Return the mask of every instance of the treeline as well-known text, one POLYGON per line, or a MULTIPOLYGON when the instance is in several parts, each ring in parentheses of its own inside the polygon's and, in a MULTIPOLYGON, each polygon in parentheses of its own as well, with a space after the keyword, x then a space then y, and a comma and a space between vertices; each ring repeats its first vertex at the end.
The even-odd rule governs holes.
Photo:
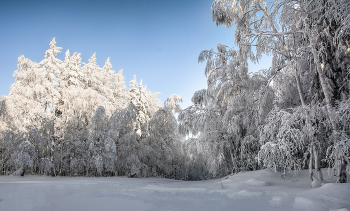
POLYGON ((108 58, 102 68, 97 65, 95 54, 89 59, 88 64, 83 64, 79 53, 70 54, 68 49, 64 61, 58 60, 57 55, 61 50, 53 39, 50 43, 50 48, 46 51, 44 59, 38 63, 32 61, 22 56, 18 58, 18 68, 14 74, 16 78, 15 83, 11 86, 9 96, 2 96, 0 104, 0 125, 1 173, 18 175, 31 174, 41 174, 67 176, 100 176, 125 175, 134 177, 149 176, 159 176, 182 179, 188 178, 182 168, 186 159, 177 135, 177 123, 173 113, 182 110, 178 104, 182 100, 180 96, 173 95, 162 105, 156 96, 160 93, 152 93, 144 86, 136 81, 136 76, 131 82, 127 91, 122 72, 114 73, 108 58))

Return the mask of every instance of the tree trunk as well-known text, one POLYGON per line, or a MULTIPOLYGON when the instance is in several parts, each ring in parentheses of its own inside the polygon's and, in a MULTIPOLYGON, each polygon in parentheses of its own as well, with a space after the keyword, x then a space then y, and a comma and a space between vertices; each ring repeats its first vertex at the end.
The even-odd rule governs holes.
POLYGON ((315 159, 315 165, 316 175, 317 179, 321 182, 324 182, 323 176, 320 165, 320 161, 321 161, 320 157, 318 153, 318 149, 316 148, 319 148, 314 145, 316 144, 313 144, 313 151, 315 159))
MULTIPOLYGON (((333 133, 337 133, 339 131, 338 130, 335 119, 334 120, 335 112, 333 107, 334 103, 334 99, 327 85, 326 81, 326 77, 320 64, 319 58, 317 54, 317 52, 315 46, 312 52, 313 52, 314 60, 319 77, 319 78, 321 85, 325 98, 328 115, 332 126, 333 132, 333 133)), ((347 181, 347 175, 343 173, 343 169, 342 165, 338 165, 337 167, 338 175, 338 180, 336 181, 342 182, 347 181)))
POLYGON ((313 177, 313 148, 312 150, 313 146, 312 143, 309 147, 310 154, 309 167, 309 176, 311 180, 312 182, 314 178, 313 177))
POLYGON ((327 85, 326 78, 322 69, 320 63, 317 53, 316 49, 314 48, 313 52, 314 60, 319 77, 320 82, 325 98, 327 110, 330 122, 331 122, 332 127, 333 131, 337 131, 337 127, 336 123, 334 119, 334 115, 335 113, 333 108, 334 102, 334 100, 330 90, 329 89, 327 85))
POLYGON ((25 168, 21 167, 20 172, 20 176, 24 176, 25 172, 25 168))
POLYGON ((295 70, 295 76, 297 84, 297 87, 298 91, 302 106, 306 106, 305 100, 302 90, 300 81, 300 77, 299 76, 296 67, 295 70))
POLYGON ((346 183, 347 181, 346 166, 347 166, 344 160, 343 158, 338 166, 337 173, 338 180, 337 178, 337 183, 346 183))
POLYGON ((238 171, 238 167, 236 162, 235 162, 232 150, 233 146, 232 141, 230 145, 231 146, 230 149, 230 153, 231 159, 234 169, 232 169, 232 174, 238 171))
POLYGON ((309 150, 310 152, 309 169, 309 176, 312 182, 315 179, 319 180, 321 183, 324 182, 323 176, 320 165, 320 161, 321 161, 318 151, 317 146, 316 148, 315 143, 311 143, 310 146, 309 150), (313 167, 313 162, 315 169, 316 173, 314 176, 313 167))

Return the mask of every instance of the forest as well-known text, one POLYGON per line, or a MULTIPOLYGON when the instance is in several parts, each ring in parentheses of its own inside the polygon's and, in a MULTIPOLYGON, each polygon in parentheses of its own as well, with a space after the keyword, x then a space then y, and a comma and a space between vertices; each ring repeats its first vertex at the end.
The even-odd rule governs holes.
POLYGON ((204 72, 207 78, 207 88, 193 92, 192 105, 186 108, 180 108, 181 97, 173 93, 164 103, 157 98, 159 93, 152 92, 135 77, 126 85, 122 70, 115 72, 108 58, 102 68, 97 65, 94 53, 86 64, 82 62, 80 53, 66 51, 64 61, 56 58, 63 48, 57 46, 55 38, 51 41, 42 61, 35 62, 21 55, 18 59, 17 69, 14 73, 16 80, 11 86, 9 96, 0 96, 0 174, 24 176, 30 174, 60 176, 103 176, 162 177, 180 180, 202 180, 221 177, 243 171, 252 171, 265 168, 284 174, 291 172, 296 174, 303 169, 308 169, 311 181, 324 182, 321 168, 329 168, 328 173, 337 177, 340 184, 346 182, 350 169, 350 0, 278 0, 274 1, 256 0, 214 0, 211 8, 213 21, 218 25, 235 28, 235 46, 217 45, 217 49, 204 50, 199 53, 198 61, 206 64, 204 72), (264 54, 272 58, 270 68, 254 72, 248 70, 248 61, 258 63, 264 54))

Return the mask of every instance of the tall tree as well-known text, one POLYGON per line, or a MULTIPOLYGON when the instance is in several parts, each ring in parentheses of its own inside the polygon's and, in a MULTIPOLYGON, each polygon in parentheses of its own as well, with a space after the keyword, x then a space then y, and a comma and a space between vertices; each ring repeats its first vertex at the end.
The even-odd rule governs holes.
MULTIPOLYGON (((333 132, 338 133, 338 126, 335 118, 335 100, 347 99, 349 91, 348 82, 348 59, 345 54, 349 40, 349 24, 344 24, 349 18, 349 1, 291 1, 287 0, 273 1, 267 1, 259 0, 255 1, 245 0, 235 1, 215 0, 212 5, 212 11, 213 19, 218 25, 222 24, 229 27, 236 24, 235 41, 239 48, 239 54, 244 61, 249 58, 253 61, 258 61, 262 54, 272 55, 272 62, 271 66, 274 76, 282 70, 288 68, 283 72, 291 72, 288 70, 294 70, 295 81, 301 103, 304 108, 310 102, 314 104, 324 101, 333 132), (306 88, 317 91, 313 97, 311 92, 305 97, 306 88), (304 83, 309 80, 313 83, 304 83)), ((320 168, 320 152, 325 149, 320 149, 320 141, 316 139, 310 143, 310 156, 315 159, 315 166, 319 180, 323 180, 320 168)), ((305 119, 311 124, 312 116, 305 119)), ((313 173, 310 170, 311 178, 313 173)))
POLYGON ((161 107, 161 104, 157 96, 160 93, 153 93, 149 90, 147 90, 147 87, 142 85, 142 79, 140 83, 141 84, 137 84, 136 77, 135 75, 134 77, 130 82, 128 93, 128 101, 137 107, 138 111, 137 118, 137 123, 135 129, 139 137, 143 138, 147 136, 148 130, 148 123, 152 117, 155 112, 161 107))

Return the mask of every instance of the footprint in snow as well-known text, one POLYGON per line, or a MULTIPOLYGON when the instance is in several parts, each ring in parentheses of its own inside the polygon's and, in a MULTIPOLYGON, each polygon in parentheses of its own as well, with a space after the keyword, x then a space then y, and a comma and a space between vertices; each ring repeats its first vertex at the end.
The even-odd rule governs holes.
POLYGON ((247 187, 258 187, 269 186, 270 184, 268 182, 260 180, 252 179, 250 179, 244 182, 243 183, 244 186, 247 187))
POLYGON ((212 197, 210 198, 209 199, 209 200, 214 201, 221 201, 222 199, 218 197, 212 197))
POLYGON ((74 184, 70 185, 70 187, 76 189, 80 189, 80 184, 74 184))
POLYGON ((154 200, 165 201, 169 201, 173 199, 167 196, 160 196, 154 195, 152 196, 151 196, 147 199, 152 201, 154 200))
POLYGON ((281 208, 282 203, 281 202, 281 197, 277 196, 273 196, 271 200, 269 201, 270 205, 271 206, 275 208, 281 208))
POLYGON ((192 201, 194 200, 190 197, 186 196, 182 197, 183 196, 179 197, 180 200, 185 201, 192 201))
POLYGON ((148 183, 140 182, 126 182, 124 183, 114 183, 110 184, 115 188, 113 189, 131 189, 140 188, 145 186, 149 184, 148 183))
POLYGON ((57 189, 64 189, 65 187, 65 185, 57 185, 57 187, 56 185, 57 189))
POLYGON ((311 200, 301 197, 296 197, 294 201, 293 208, 297 210, 308 210, 312 207, 313 203, 311 200))
POLYGON ((85 183, 82 185, 87 186, 96 185, 98 183, 85 183))
POLYGON ((242 191, 235 193, 234 193, 227 195, 231 198, 236 199, 245 199, 255 197, 259 197, 263 195, 263 193, 259 191, 242 190, 242 191))

